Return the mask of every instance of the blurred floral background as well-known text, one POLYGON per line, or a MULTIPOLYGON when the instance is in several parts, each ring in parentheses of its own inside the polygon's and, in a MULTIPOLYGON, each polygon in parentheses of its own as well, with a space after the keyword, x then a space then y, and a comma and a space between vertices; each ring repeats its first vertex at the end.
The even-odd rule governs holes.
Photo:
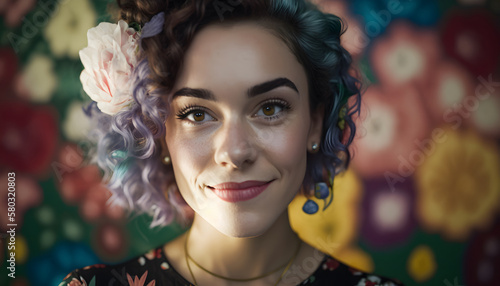
MULTIPOLYGON (((322 0, 315 0, 323 10, 341 16, 350 26, 342 38, 344 46, 351 52, 362 75, 366 87, 361 115, 357 120, 359 132, 354 144, 355 157, 348 171, 335 179, 334 201, 326 211, 309 216, 300 211, 305 199, 298 196, 289 209, 292 225, 304 240, 347 263, 362 269, 398 279, 409 285, 498 285, 500 278, 500 16, 500 1, 486 0, 322 0)), ((124 210, 105 204, 110 195, 101 182, 98 168, 85 163, 87 121, 83 109, 89 101, 80 84, 79 75, 83 68, 78 58, 78 51, 86 46, 86 31, 101 21, 112 21, 107 13, 109 0, 0 0, 0 231, 2 235, 0 257, 0 285, 56 285, 73 269, 95 263, 116 263, 142 253, 172 239, 184 231, 179 225, 149 229, 149 218, 144 215, 127 215, 124 210), (8 172, 16 172, 16 279, 7 276, 7 192, 8 172)))

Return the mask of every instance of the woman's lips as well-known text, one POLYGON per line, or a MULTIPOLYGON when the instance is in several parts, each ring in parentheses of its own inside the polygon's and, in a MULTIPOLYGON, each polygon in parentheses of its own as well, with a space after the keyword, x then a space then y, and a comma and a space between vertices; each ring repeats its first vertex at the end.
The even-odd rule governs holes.
POLYGON ((269 185, 272 181, 264 182, 266 181, 247 181, 240 183, 234 183, 232 182, 224 183, 208 187, 221 199, 228 202, 236 202, 249 200, 257 196, 261 193, 266 190, 269 185))

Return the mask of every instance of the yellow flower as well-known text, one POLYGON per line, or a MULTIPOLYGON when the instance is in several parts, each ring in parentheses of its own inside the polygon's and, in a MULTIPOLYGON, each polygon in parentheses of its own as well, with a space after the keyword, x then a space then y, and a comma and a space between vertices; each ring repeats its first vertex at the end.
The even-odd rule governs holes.
POLYGON ((325 211, 321 211, 325 202, 314 197, 310 198, 315 201, 320 208, 318 212, 312 215, 307 214, 302 211, 302 207, 307 200, 305 196, 299 195, 291 202, 288 209, 291 226, 304 241, 324 252, 333 255, 349 244, 355 236, 358 226, 359 214, 358 205, 361 198, 361 184, 358 178, 353 172, 348 170, 345 173, 337 175, 334 180, 334 195, 333 202, 325 211))
POLYGON ((500 159, 499 152, 495 145, 479 137, 470 131, 462 132, 446 130, 442 142, 437 142, 434 150, 429 151, 426 159, 416 172, 417 190, 417 215, 422 224, 432 231, 440 231, 450 239, 464 240, 474 228, 485 228, 494 216, 499 206, 500 198, 500 159))
POLYGON ((408 259, 407 266, 408 271, 410 275, 415 281, 419 282, 423 282, 431 278, 435 273, 437 267, 433 251, 429 247, 424 245, 420 245, 413 250, 408 259))
POLYGON ((16 240, 15 257, 17 262, 21 264, 27 263, 26 262, 28 255, 28 245, 24 236, 20 235, 16 238, 16 240))

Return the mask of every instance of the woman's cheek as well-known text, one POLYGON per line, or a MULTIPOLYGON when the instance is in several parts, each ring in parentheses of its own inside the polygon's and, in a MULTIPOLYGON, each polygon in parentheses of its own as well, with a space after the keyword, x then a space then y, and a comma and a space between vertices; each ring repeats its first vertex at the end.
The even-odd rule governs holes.
POLYGON ((289 168, 294 168, 303 161, 305 163, 307 152, 307 137, 308 131, 300 122, 295 124, 289 124, 284 128, 271 128, 261 134, 261 145, 265 153, 272 158, 277 163, 288 169, 289 168))
POLYGON ((198 170, 202 164, 208 160, 210 156, 211 144, 211 139, 201 135, 196 137, 184 138, 180 136, 176 139, 175 149, 173 148, 174 153, 172 159, 179 163, 179 164, 183 169, 187 169, 198 170))

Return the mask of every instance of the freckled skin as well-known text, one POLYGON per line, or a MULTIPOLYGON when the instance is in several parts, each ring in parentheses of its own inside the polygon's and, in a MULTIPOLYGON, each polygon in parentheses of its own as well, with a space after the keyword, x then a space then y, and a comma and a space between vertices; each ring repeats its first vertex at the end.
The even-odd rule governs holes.
MULTIPOLYGON (((172 92, 184 87, 209 89, 214 94, 216 101, 186 96, 178 96, 172 101, 171 116, 167 117, 165 142, 171 157, 175 178, 181 194, 188 204, 196 212, 189 241, 190 253, 214 251, 210 258, 227 262, 232 260, 226 257, 238 253, 239 259, 246 260, 247 256, 252 256, 254 263, 268 259, 267 254, 256 255, 256 251, 272 253, 267 247, 289 258, 296 244, 290 243, 288 250, 279 245, 281 240, 289 240, 294 235, 288 223, 287 207, 299 190, 305 174, 307 153, 313 142, 320 142, 321 116, 310 116, 308 86, 305 70, 284 42, 265 29, 251 22, 242 22, 232 26, 210 25, 197 34, 186 53, 183 65, 172 92), (226 182, 241 182, 249 180, 272 181, 268 188, 258 196, 250 200, 231 203, 221 200, 207 187, 226 182), (245 94, 248 88, 278 78, 287 78, 295 84, 299 93, 287 86, 282 86, 250 98, 245 94), (193 124, 194 114, 181 120, 175 116, 187 106, 201 107, 204 116, 202 122, 193 124), (274 119, 268 120, 263 112, 263 105, 274 106, 274 119), (276 98, 289 104, 289 109, 274 104, 276 98), (195 232, 204 237, 202 241, 195 243, 195 232)), ((208 258, 204 265, 217 266, 208 258)))

